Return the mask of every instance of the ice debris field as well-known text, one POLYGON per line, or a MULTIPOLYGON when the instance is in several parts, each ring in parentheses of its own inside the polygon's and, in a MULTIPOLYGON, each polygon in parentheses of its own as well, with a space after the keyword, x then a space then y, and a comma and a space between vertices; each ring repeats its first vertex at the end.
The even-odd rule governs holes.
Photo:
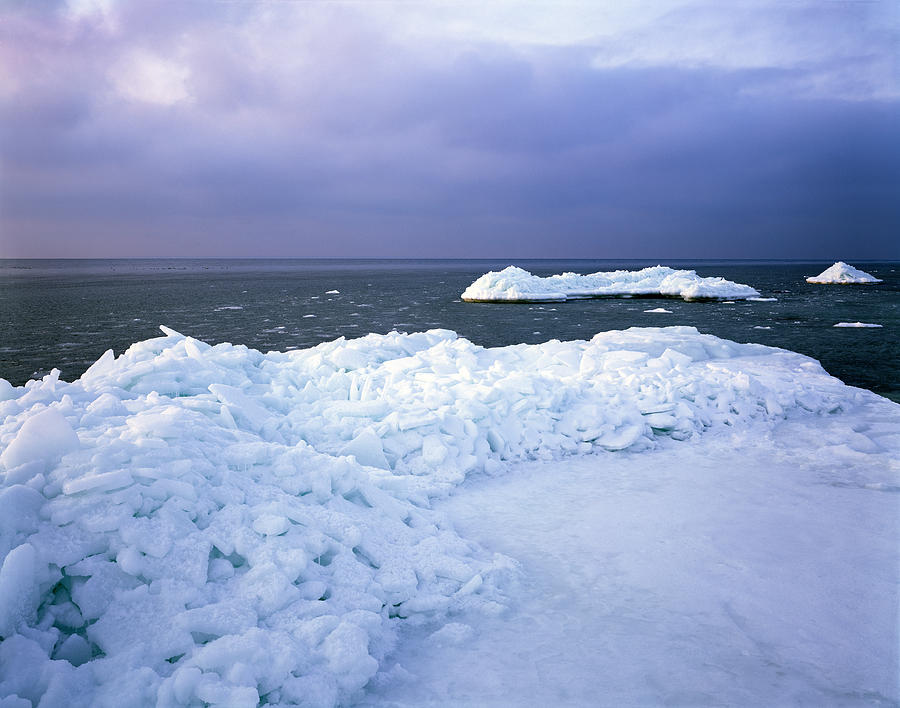
POLYGON ((678 270, 659 265, 635 271, 620 270, 583 275, 569 272, 542 278, 516 266, 509 266, 501 271, 490 271, 477 279, 460 295, 464 301, 479 302, 528 302, 561 301, 578 298, 619 297, 671 297, 689 300, 713 300, 746 299, 759 297, 760 293, 750 286, 732 282, 720 277, 700 277, 694 270, 678 270))
MULTIPOLYGON (((662 445, 690 450, 697 440, 753 427, 754 435, 788 421, 809 421, 817 434, 830 419, 865 403, 897 407, 869 392, 845 386, 808 357, 760 345, 732 343, 684 326, 603 332, 588 340, 484 349, 445 330, 342 339, 304 350, 266 353, 227 343, 212 346, 163 327, 164 336, 137 343, 117 358, 109 350, 77 382, 62 382, 57 371, 17 389, 0 379, 0 702, 3 706, 270 705, 330 706, 367 700, 399 676, 390 669, 405 627, 447 625, 440 638, 462 644, 473 630, 453 617, 498 618, 505 610, 518 562, 461 534, 436 507, 472 479, 503 476, 515 463, 651 453, 662 445)), ((854 460, 877 444, 855 432, 854 460)))
POLYGON ((835 263, 817 276, 811 276, 806 278, 807 282, 815 284, 856 284, 879 283, 883 281, 875 277, 870 274, 845 263, 840 261, 835 263))

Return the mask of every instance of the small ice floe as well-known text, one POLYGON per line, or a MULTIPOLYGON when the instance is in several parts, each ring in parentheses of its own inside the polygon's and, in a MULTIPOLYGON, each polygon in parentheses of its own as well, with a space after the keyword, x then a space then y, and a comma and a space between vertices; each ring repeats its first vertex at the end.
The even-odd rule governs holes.
POLYGON ((753 329, 758 330, 772 330, 771 326, 760 326, 758 325, 753 327, 753 329))
POLYGON ((750 301, 759 302, 773 302, 777 301, 777 298, 754 297, 750 297, 752 298, 746 298, 750 301))
POLYGON ((303 318, 314 318, 318 317, 314 314, 306 314, 301 317, 303 318))
POLYGON ((667 313, 671 314, 673 312, 669 310, 661 307, 658 308, 656 308, 645 310, 643 311, 646 313, 667 313))
POLYGON ((874 323, 852 322, 840 322, 832 326, 840 328, 880 328, 884 325, 874 323))
POLYGON ((216 308, 215 309, 216 312, 222 311, 235 310, 244 310, 243 306, 221 306, 216 308))
POLYGON ((340 291, 335 289, 327 291, 324 293, 329 295, 334 294, 340 294, 340 291))
POLYGON ((870 274, 858 269, 843 262, 837 262, 817 276, 811 276, 806 278, 806 282, 817 284, 865 284, 882 282, 882 280, 874 277, 870 274))

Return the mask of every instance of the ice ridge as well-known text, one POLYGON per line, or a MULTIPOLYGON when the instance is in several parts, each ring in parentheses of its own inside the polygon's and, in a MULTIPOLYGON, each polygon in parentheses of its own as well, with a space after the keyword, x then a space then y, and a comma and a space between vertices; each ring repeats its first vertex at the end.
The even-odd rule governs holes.
POLYGON ((502 607, 502 587, 514 563, 486 552, 457 534, 429 505, 476 471, 498 472, 506 461, 651 448, 666 438, 685 441, 705 432, 796 415, 826 415, 864 395, 827 375, 815 361, 798 354, 759 345, 729 342, 684 326, 602 332, 590 340, 484 349, 446 330, 340 339, 301 351, 262 353, 237 344, 207 344, 164 327, 165 336, 136 343, 118 358, 108 351, 75 383, 60 381, 58 370, 23 387, 0 386, 0 699, 14 697, 44 705, 219 705, 296 704, 325 706, 348 703, 372 679, 397 640, 398 622, 440 621, 458 611, 496 612, 502 607))

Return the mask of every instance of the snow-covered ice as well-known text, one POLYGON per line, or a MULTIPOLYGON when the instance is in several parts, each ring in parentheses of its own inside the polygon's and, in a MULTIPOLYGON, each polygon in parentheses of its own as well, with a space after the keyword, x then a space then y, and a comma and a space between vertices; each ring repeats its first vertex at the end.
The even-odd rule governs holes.
POLYGON ((466 537, 519 560, 521 572, 507 590, 507 612, 489 618, 463 613, 453 618, 458 628, 448 637, 417 630, 407 631, 387 664, 401 667, 363 703, 368 706, 787 706, 847 706, 896 705, 898 694, 898 544, 900 516, 897 454, 900 430, 896 404, 873 400, 852 413, 819 419, 822 429, 802 420, 713 432, 690 446, 669 441, 646 453, 603 453, 567 461, 519 463, 503 476, 473 481, 438 507, 466 537), (460 646, 447 641, 458 634, 466 637, 460 646))
POLYGON ((659 307, 661 308, 656 308, 645 310, 643 311, 646 313, 667 313, 671 315, 672 311, 664 308, 659 307))
POLYGON ((832 326, 842 328, 880 328, 884 325, 873 323, 865 323, 857 321, 858 322, 839 322, 832 326))
POLYGON ((502 663, 512 641, 519 657, 541 660, 531 704, 550 695, 595 698, 604 685, 595 666, 623 666, 608 696, 639 703, 648 695, 683 701, 724 685, 724 675, 738 675, 738 700, 758 677, 782 700, 811 695, 824 671, 838 674, 821 685, 855 696, 898 697, 885 668, 896 662, 896 614, 898 406, 832 378, 808 357, 756 344, 736 344, 682 326, 602 332, 590 340, 484 349, 446 330, 340 339, 305 350, 261 353, 237 344, 210 345, 162 327, 165 336, 137 343, 118 358, 108 351, 77 382, 62 382, 57 371, 17 389, 0 379, 0 699, 56 705, 329 705, 381 701, 485 704, 485 686, 441 694, 440 662, 462 669, 471 654, 512 685, 521 666, 502 663), (597 662, 567 665, 566 630, 603 630, 588 647, 597 662), (644 513, 630 526, 620 499, 624 488, 644 513), (410 651, 418 646, 439 648, 435 665, 424 649, 418 665, 410 651), (485 507, 483 493, 493 483, 508 485, 485 507), (775 678, 773 657, 788 665, 791 680, 775 678), (557 669, 568 682, 561 690, 548 677, 557 669), (486 513, 497 504, 516 519, 486 513), (543 546, 526 544, 547 528, 543 546), (786 587, 784 611, 773 606, 786 587))
POLYGON ((732 282, 719 277, 699 277, 694 270, 677 270, 663 266, 648 267, 637 271, 620 270, 583 275, 569 272, 545 277, 536 276, 525 270, 514 266, 509 266, 501 271, 491 271, 477 278, 461 295, 462 300, 477 302, 525 302, 558 301, 579 298, 628 296, 654 296, 679 297, 686 300, 709 299, 746 299, 759 296, 759 292, 750 286, 732 282))
POLYGON ((875 277, 868 273, 840 261, 835 263, 817 276, 811 276, 806 278, 806 282, 817 284, 855 284, 878 283, 883 281, 875 277))

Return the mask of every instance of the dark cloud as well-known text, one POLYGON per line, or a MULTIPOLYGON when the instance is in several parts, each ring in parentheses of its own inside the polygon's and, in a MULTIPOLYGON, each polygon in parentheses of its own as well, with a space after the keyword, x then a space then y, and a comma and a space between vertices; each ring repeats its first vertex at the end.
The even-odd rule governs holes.
MULTIPOLYGON (((297 9, 257 11, 252 3, 188 3, 160 13, 137 1, 115 16, 71 18, 63 6, 46 16, 21 5, 6 28, 0 48, 7 70, 0 88, 0 256, 480 256, 900 258, 895 236, 900 228, 900 144, 896 139, 900 103, 883 84, 867 98, 840 89, 844 68, 820 56, 816 62, 742 66, 694 61, 615 62, 616 42, 544 47, 475 41, 417 42, 341 5, 312 17, 297 9), (796 90, 827 82, 829 91, 796 90)), ((857 56, 843 44, 835 62, 857 56)))

